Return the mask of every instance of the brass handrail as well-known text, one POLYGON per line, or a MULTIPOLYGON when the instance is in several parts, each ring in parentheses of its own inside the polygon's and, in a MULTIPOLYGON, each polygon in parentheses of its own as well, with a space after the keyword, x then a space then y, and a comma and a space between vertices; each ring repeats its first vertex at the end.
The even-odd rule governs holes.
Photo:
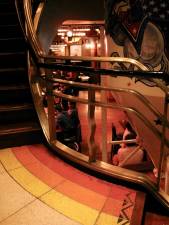
MULTIPOLYGON (((56 140, 52 139, 50 144, 54 148, 61 152, 66 156, 69 155, 71 159, 77 162, 80 162, 87 167, 91 167, 97 171, 101 171, 101 168, 105 168, 102 170, 107 174, 111 174, 116 177, 122 177, 127 180, 130 180, 136 182, 136 180, 141 184, 148 186, 153 192, 159 198, 164 201, 164 204, 169 205, 169 200, 167 196, 162 192, 155 187, 144 175, 139 173, 135 173, 125 172, 125 178, 123 175, 125 170, 121 168, 117 168, 111 167, 105 163, 101 162, 97 162, 90 164, 88 162, 88 157, 83 156, 79 153, 69 151, 69 149, 64 149, 63 151, 63 146, 56 140)), ((50 68, 55 67, 59 68, 60 64, 59 66, 57 63, 47 62, 54 58, 51 57, 46 57, 42 50, 39 46, 35 32, 33 28, 33 24, 30 17, 31 13, 30 10, 31 6, 29 0, 24 0, 25 16, 27 26, 28 34, 31 38, 30 38, 33 42, 32 47, 36 49, 37 54, 36 55, 38 59, 36 64, 37 68, 50 68)), ((88 61, 88 60, 104 62, 111 62, 114 60, 117 62, 125 62, 134 64, 139 67, 144 71, 146 71, 145 74, 149 74, 153 77, 158 78, 161 73, 156 73, 148 72, 148 69, 143 65, 135 60, 131 59, 123 58, 116 58, 90 57, 81 58, 77 57, 58 57, 54 59, 66 61, 67 60, 75 60, 88 61)), ((41 97, 41 88, 39 84, 39 80, 36 73, 39 73, 39 78, 41 75, 38 69, 35 73, 36 79, 32 76, 31 83, 31 87, 34 93, 34 97, 36 105, 41 97)), ((153 79, 153 82, 164 91, 164 93, 168 94, 168 88, 159 80, 153 79)), ((133 71, 116 71, 108 70, 104 69, 101 71, 112 71, 112 73, 120 75, 120 72, 124 75, 122 76, 129 74, 128 77, 133 76, 133 71)), ((119 108, 127 110, 134 112, 138 115, 140 115, 135 109, 119 106, 119 108)), ((105 103, 96 102, 96 101, 89 104, 104 106, 102 107, 108 107, 105 103)), ((135 77, 139 77, 145 73, 139 71, 135 71, 135 77)), ((161 115, 163 122, 164 126, 166 125, 164 117, 161 115)), ((97 89, 96 86, 88 86, 88 88, 97 89)), ((42 125, 45 122, 40 118, 42 125)), ((93 72, 97 72, 99 70, 93 70, 93 72)), ((53 94, 56 94, 51 92, 51 99, 53 94)), ((40 114, 43 115, 38 108, 40 114)), ((68 65, 67 68, 71 69, 68 65)), ((140 118, 144 119, 141 115, 140 118)), ((63 65, 64 68, 67 65, 63 65)), ((41 103, 40 105, 41 109, 42 107, 41 103)), ((66 97, 65 95, 61 97, 66 97)), ((76 98, 72 100, 77 100, 76 98)), ((153 107, 153 112, 155 111, 153 107)), ((50 142, 50 139, 47 140, 50 142)), ((163 79, 163 74, 162 77, 163 79)), ((163 142, 162 145, 163 147, 163 142)))
MULTIPOLYGON (((135 95, 140 101, 146 105, 146 106, 156 117, 161 119, 161 121, 165 121, 164 122, 169 128, 169 121, 154 107, 152 103, 141 94, 137 91, 132 89, 122 88, 114 88, 106 86, 107 87, 103 86, 101 88, 97 85, 93 84, 86 84, 78 82, 70 81, 56 78, 53 78, 49 79, 44 79, 47 81, 52 82, 56 82, 71 86, 71 85, 76 87, 87 88, 98 90, 104 90, 116 92, 124 92, 128 93, 132 95, 135 95)), ((44 78, 44 76, 41 77, 44 78)))

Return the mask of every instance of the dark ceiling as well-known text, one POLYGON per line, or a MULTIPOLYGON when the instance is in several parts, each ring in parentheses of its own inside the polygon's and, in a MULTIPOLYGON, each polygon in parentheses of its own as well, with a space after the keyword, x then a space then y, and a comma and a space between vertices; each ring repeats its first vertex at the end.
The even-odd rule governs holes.
POLYGON ((86 0, 46 0, 46 4, 38 26, 38 36, 43 48, 47 53, 49 48, 49 47, 55 35, 57 27, 64 21, 67 20, 89 20, 93 21, 100 20, 104 20, 104 0, 96 0, 98 1, 86 0))

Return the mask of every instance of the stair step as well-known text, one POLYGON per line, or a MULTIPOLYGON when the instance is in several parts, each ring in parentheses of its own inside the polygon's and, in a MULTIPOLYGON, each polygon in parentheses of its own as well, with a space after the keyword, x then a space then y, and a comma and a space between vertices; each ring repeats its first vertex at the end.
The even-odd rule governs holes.
MULTIPOLYGON (((33 103, 28 79, 27 62, 27 46, 22 33, 16 11, 15 6, 15 0, 0 0, 0 30, 1 28, 0 37, 0 148, 8 147, 25 145, 29 144, 42 143, 44 139, 44 136, 41 128, 39 122, 33 103)), ((19 11, 21 11, 21 15, 23 15, 22 10, 23 0, 19 0, 19 11)))
POLYGON ((11 134, 15 133, 14 134, 17 132, 18 133, 26 132, 32 130, 32 131, 35 130, 39 130, 40 128, 39 124, 34 122, 27 121, 27 122, 18 123, 17 121, 17 123, 15 122, 14 124, 10 124, 9 128, 7 125, 0 125, 0 136, 2 136, 7 134, 11 134))
POLYGON ((15 25, 0 25, 0 31, 1 29, 0 35, 0 39, 15 38, 22 36, 23 36, 21 29, 17 24, 13 24, 15 25))
POLYGON ((0 68, 0 82, 1 86, 4 85, 6 86, 9 85, 13 84, 14 85, 18 84, 19 85, 26 83, 28 83, 28 77, 26 75, 27 72, 25 68, 23 67, 20 67, 16 68, 3 68, 5 69, 0 68))
POLYGON ((1 3, 8 3, 12 4, 13 2, 13 5, 15 1, 13 0, 1 0, 1 3))
POLYGON ((3 1, 1 0, 0 5, 0 13, 9 12, 7 13, 12 12, 15 10, 16 10, 15 8, 15 4, 14 0, 13 3, 8 1, 3 1))
POLYGON ((28 87, 30 86, 23 84, 19 85, 15 86, 17 85, 6 86, 0 86, 0 92, 16 91, 22 91, 30 88, 28 87))
POLYGON ((0 13, 0 25, 13 25, 18 24, 19 26, 19 23, 17 15, 14 11, 14 14, 13 12, 9 13, 4 12, 6 13, 0 13))
MULTIPOLYGON (((15 0, 1 0, 1 4, 2 3, 14 4, 15 2, 15 0)), ((18 0, 16 1, 22 2, 24 0, 18 0)))
POLYGON ((0 52, 2 53, 11 52, 9 53, 14 52, 22 51, 26 49, 26 44, 23 38, 10 38, 6 39, 0 39, 0 52))
POLYGON ((17 67, 26 66, 27 62, 26 57, 26 53, 24 52, 14 52, 10 53, 0 53, 0 68, 12 68, 17 67))
POLYGON ((0 123, 1 125, 6 124, 8 127, 8 124, 16 123, 16 121, 18 122, 33 121, 37 121, 37 117, 36 112, 34 108, 33 104, 9 104, 11 105, 7 104, 9 105, 1 105, 0 108, 0 123))
MULTIPOLYGON (((16 10, 15 4, 15 0, 10 0, 12 1, 6 0, 1 0, 0 3, 0 13, 9 12, 7 13, 11 12, 15 12, 16 10)), ((19 6, 23 4, 22 3, 23 0, 19 2, 19 6)))
POLYGON ((18 86, 20 85, 16 86, 0 86, 0 96, 1 96, 0 100, 0 104, 16 103, 27 102, 32 102, 32 97, 29 86, 22 85, 18 86))
POLYGON ((1 105, 0 109, 0 113, 6 111, 6 112, 11 111, 26 110, 31 108, 34 106, 31 104, 16 104, 18 105, 14 104, 9 104, 11 105, 7 104, 8 105, 3 104, 5 105, 1 105))
POLYGON ((41 143, 44 141, 44 137, 41 129, 38 123, 32 123, 28 122, 26 123, 22 123, 12 124, 9 128, 6 126, 0 126, 0 148, 5 148, 14 146, 18 146, 30 144, 41 143))

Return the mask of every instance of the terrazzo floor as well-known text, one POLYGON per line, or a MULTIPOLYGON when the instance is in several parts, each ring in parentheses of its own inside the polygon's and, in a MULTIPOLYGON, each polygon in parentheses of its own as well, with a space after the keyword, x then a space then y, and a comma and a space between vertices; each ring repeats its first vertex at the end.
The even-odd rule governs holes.
MULTIPOLYGON (((4 149, 0 150, 0 225, 78 225, 82 224, 87 225, 98 225, 133 224, 133 218, 136 218, 136 213, 135 209, 137 205, 140 192, 118 185, 113 184, 99 179, 83 172, 71 166, 63 161, 50 151, 43 145, 31 145, 25 146, 4 149)), ((138 219, 137 225, 141 224, 138 219)), ((139 206, 141 210, 142 205, 139 206)))

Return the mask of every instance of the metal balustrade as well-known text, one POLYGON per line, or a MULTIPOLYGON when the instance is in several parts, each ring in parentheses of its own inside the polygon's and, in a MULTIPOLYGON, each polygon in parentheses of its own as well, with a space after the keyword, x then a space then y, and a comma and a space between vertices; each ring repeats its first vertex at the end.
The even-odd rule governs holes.
MULTIPOLYGON (((56 57, 47 57, 40 48, 33 27, 33 22, 31 18, 31 2, 28 0, 24 0, 25 17, 27 29, 26 30, 25 35, 29 48, 30 62, 29 67, 30 81, 30 85, 36 108, 43 131, 48 142, 51 147, 60 154, 77 163, 93 170, 113 177, 125 181, 139 184, 149 189, 156 197, 160 199, 166 207, 169 207, 168 184, 168 175, 166 178, 165 190, 161 190, 160 186, 161 174, 164 160, 168 162, 168 158, 165 147, 168 149, 169 141, 166 137, 166 131, 169 127, 169 123, 167 119, 168 109, 168 89, 165 84, 168 79, 167 75, 161 72, 149 72, 145 66, 135 60, 126 58, 114 57, 56 57), (106 149, 102 148, 103 161, 97 160, 96 151, 96 145, 94 137, 97 124, 95 118, 95 107, 97 106, 104 109, 111 108, 126 111, 135 115, 140 120, 154 133, 155 137, 161 141, 160 148, 160 156, 158 168, 159 168, 158 177, 155 183, 149 177, 142 173, 128 170, 120 167, 113 166, 106 162, 106 149), (87 156, 73 150, 57 141, 55 133, 54 96, 67 99, 88 105, 89 140, 88 141, 89 155, 87 156), (136 91, 128 89, 107 87, 103 85, 99 85, 69 81, 53 77, 52 70, 54 69, 59 70, 84 72, 103 75, 115 77, 121 76, 126 77, 136 77, 140 79, 151 77, 152 81, 164 92, 164 111, 162 115, 146 98, 136 91), (162 122, 162 130, 160 131, 141 113, 137 109, 128 107, 115 103, 109 103, 105 101, 104 94, 110 91, 121 93, 126 93, 130 95, 134 95, 137 99, 146 106, 149 111, 162 122), (129 63, 136 66, 139 69, 136 71, 117 71, 107 68, 88 68, 69 65, 64 64, 68 60, 74 60, 98 62, 121 62, 129 63), (53 86, 53 82, 56 82, 77 87, 84 88, 88 93, 88 99, 83 99, 79 97, 75 97, 54 91, 53 86), (48 105, 48 114, 44 111, 42 91, 46 90, 48 105), (103 95, 100 101, 96 100, 95 95, 95 91, 100 91, 103 95), (56 63, 56 59, 63 63, 56 63), (32 51, 36 53, 32 56, 32 51)), ((102 116, 102 120, 106 122, 106 114, 103 110, 102 116)), ((105 140, 105 136, 101 138, 106 142, 102 145, 105 146, 111 140, 105 140)), ((106 133, 104 129, 103 134, 106 133)))

